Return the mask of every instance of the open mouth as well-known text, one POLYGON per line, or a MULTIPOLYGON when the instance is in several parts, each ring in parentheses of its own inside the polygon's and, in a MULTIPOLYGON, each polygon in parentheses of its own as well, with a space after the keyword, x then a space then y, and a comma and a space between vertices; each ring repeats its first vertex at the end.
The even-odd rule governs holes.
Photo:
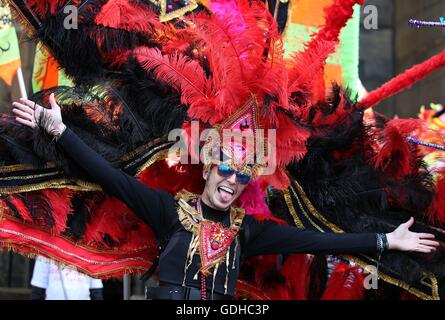
POLYGON ((223 192, 230 193, 228 194, 232 195, 234 194, 234 190, 228 187, 224 186, 220 186, 219 188, 218 186, 218 191, 223 192))
POLYGON ((234 190, 228 187, 224 186, 221 186, 217 188, 217 189, 221 196, 224 201, 228 201, 234 194, 235 193, 234 190))

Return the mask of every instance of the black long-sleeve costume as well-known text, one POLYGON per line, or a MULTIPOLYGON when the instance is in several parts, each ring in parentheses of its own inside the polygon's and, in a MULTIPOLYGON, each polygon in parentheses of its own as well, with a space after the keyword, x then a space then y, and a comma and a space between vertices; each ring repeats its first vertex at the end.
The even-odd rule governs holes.
MULTIPOLYGON (((159 278, 161 282, 176 285, 182 285, 184 274, 184 266, 192 234, 181 227, 178 217, 176 201, 172 195, 161 190, 154 190, 139 182, 134 178, 115 168, 101 157, 78 138, 70 129, 66 129, 59 141, 65 152, 76 162, 98 183, 103 187, 105 191, 126 203, 141 219, 152 227, 157 238, 169 237, 170 241, 161 255, 159 265, 159 278)), ((280 225, 270 221, 261 222, 257 221, 251 216, 246 216, 243 223, 241 230, 249 230, 243 242, 243 246, 235 246, 235 240, 230 247, 232 258, 236 247, 235 264, 231 262, 229 268, 228 294, 233 296, 239 272, 241 251, 243 249, 243 257, 270 254, 305 253, 359 253, 376 251, 376 237, 375 233, 349 234, 321 233, 300 229, 286 225, 280 225)), ((228 212, 217 211, 203 204, 203 218, 221 222, 226 226, 229 222, 229 216, 228 212)), ((192 279, 198 271, 199 261, 199 256, 195 255, 192 264, 188 269, 185 282, 188 286, 199 287, 198 279, 192 279)), ((224 294, 224 283, 226 276, 226 268, 220 268, 216 277, 214 290, 218 293, 224 294)), ((210 279, 206 285, 212 286, 210 279)))

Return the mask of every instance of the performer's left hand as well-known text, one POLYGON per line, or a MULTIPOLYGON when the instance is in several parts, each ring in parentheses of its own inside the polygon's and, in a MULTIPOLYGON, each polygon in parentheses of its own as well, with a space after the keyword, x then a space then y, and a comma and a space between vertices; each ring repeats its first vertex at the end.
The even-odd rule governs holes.
POLYGON ((439 242, 432 240, 436 237, 432 234, 426 233, 416 233, 409 230, 409 228, 414 224, 414 219, 411 217, 409 221, 400 225, 397 229, 392 232, 387 234, 388 245, 390 250, 409 251, 425 253, 430 253, 436 251, 438 246, 439 246, 439 242))

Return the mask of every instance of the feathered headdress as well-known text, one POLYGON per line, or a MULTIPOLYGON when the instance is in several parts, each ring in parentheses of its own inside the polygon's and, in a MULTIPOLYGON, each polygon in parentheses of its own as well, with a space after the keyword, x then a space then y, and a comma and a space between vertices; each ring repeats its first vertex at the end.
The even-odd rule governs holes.
MULTIPOLYGON (((308 45, 307 50, 293 58, 292 68, 288 68, 290 61, 284 61, 282 39, 277 29, 276 22, 261 2, 235 1, 212 1, 210 8, 214 14, 210 15, 195 15, 185 19, 186 31, 195 51, 202 58, 209 70, 205 69, 198 59, 191 60, 183 53, 164 54, 158 49, 139 48, 134 51, 136 58, 146 70, 176 89, 181 96, 181 102, 189 106, 188 115, 191 121, 199 121, 205 128, 216 127, 222 135, 223 130, 232 130, 256 133, 259 128, 265 131, 264 145, 274 146, 274 157, 268 157, 267 164, 276 167, 275 171, 265 179, 279 189, 288 187, 289 181, 283 170, 291 162, 302 158, 306 152, 306 141, 311 133, 303 126, 305 118, 309 118, 310 99, 297 99, 298 94, 311 94, 313 77, 323 72, 323 67, 329 54, 335 51, 335 47, 338 42, 339 32, 353 12, 352 4, 361 2, 356 0, 344 1, 336 1, 335 5, 326 12, 330 21, 308 45), (273 143, 268 135, 271 129, 275 134, 273 143)), ((188 128, 191 124, 185 123, 183 128, 188 128)))

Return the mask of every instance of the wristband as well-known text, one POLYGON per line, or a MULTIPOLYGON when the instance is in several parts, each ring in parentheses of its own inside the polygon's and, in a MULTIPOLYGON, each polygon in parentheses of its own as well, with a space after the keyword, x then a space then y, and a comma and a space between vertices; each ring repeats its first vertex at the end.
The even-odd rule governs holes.
POLYGON ((377 236, 377 250, 380 254, 389 249, 389 245, 387 239, 386 234, 382 233, 378 233, 377 236))
POLYGON ((59 127, 60 130, 55 134, 54 133, 54 138, 56 142, 58 141, 65 131, 67 127, 62 123, 61 124, 59 127))

